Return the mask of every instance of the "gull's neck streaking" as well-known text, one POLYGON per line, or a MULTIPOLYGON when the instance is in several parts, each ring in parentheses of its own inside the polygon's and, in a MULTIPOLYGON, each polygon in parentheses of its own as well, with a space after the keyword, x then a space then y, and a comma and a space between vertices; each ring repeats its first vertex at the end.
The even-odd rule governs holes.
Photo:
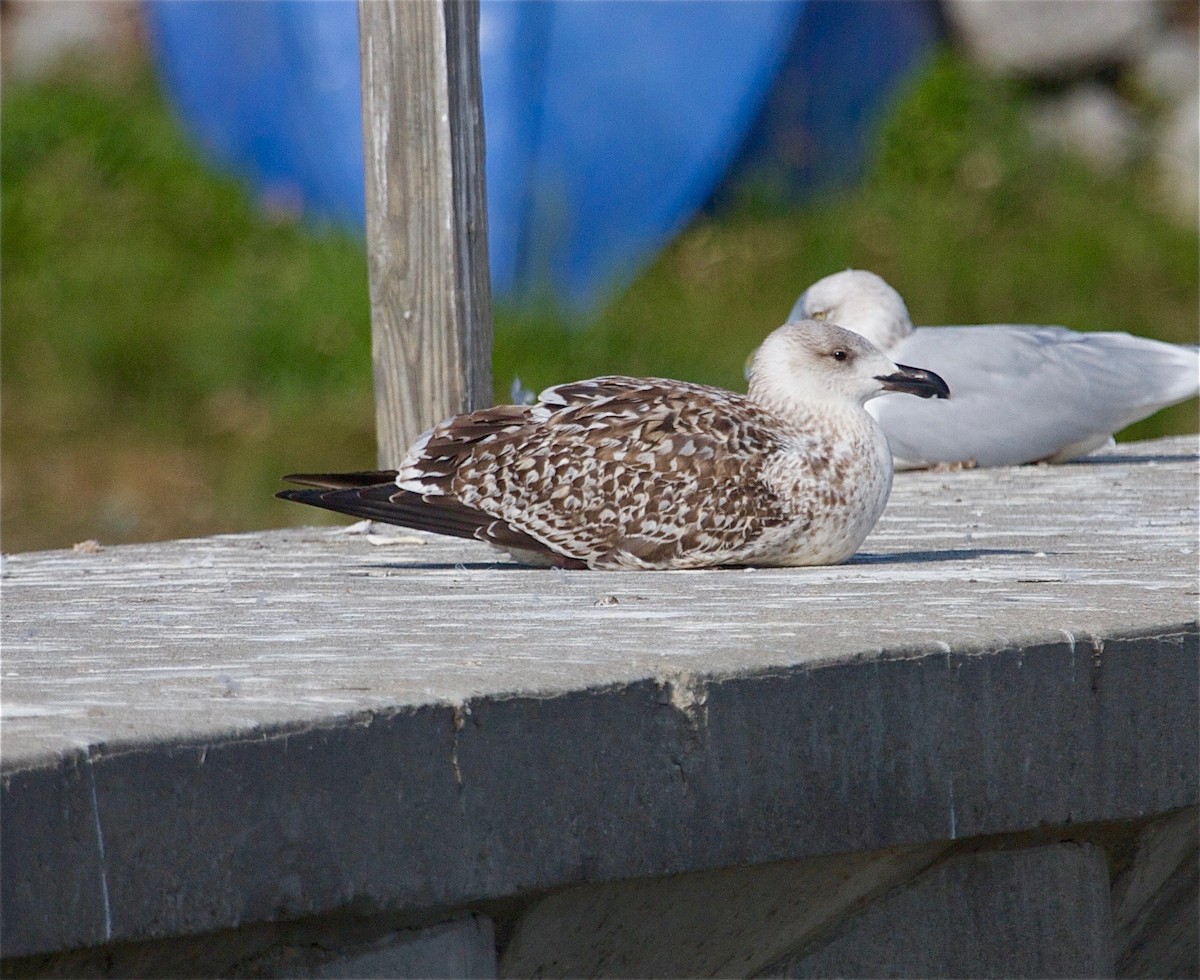
POLYGON ((835 323, 865 337, 885 353, 889 353, 915 330, 908 311, 899 293, 880 277, 868 271, 850 269, 826 277, 813 284, 798 299, 788 319, 817 319, 835 323))
POLYGON ((803 414, 817 405, 854 413, 861 411, 864 403, 885 390, 881 378, 897 371, 897 366, 864 338, 831 322, 793 321, 772 332, 755 353, 750 370, 748 397, 790 415, 803 414))

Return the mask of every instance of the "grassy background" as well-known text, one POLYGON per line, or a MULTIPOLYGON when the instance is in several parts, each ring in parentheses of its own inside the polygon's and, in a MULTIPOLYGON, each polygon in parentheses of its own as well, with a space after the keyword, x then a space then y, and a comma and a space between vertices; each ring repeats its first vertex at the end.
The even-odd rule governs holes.
MULTIPOLYGON (((64 546, 91 537, 110 543, 314 522, 324 515, 272 499, 281 472, 374 465, 366 261, 356 237, 264 217, 239 184, 206 168, 181 134, 146 67, 101 76, 75 69, 36 85, 6 83, 0 122, 0 221, 3 412, 2 547, 7 551, 64 546)), ((667 375, 738 388, 745 355, 783 318, 799 291, 816 278, 850 265, 874 269, 902 291, 917 323, 1044 322, 1091 330, 1124 330, 1181 342, 1197 341, 1200 255, 1197 231, 1161 214, 1148 165, 1107 180, 1067 157, 1034 151, 1020 119, 1027 92, 981 76, 949 54, 932 61, 887 114, 867 177, 859 185, 794 207, 746 191, 719 213, 700 216, 584 331, 554 312, 497 309, 494 370, 499 401, 516 373, 531 388, 606 372, 667 375)), ((1195 400, 1127 430, 1126 439, 1198 429, 1195 400)))

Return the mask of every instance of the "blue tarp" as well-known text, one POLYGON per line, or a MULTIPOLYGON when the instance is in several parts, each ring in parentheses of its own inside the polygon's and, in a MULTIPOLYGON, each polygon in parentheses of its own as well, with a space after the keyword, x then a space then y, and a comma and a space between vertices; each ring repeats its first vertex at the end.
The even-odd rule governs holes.
MULTIPOLYGON (((482 1, 479 27, 486 130, 489 231, 493 293, 508 300, 548 295, 579 311, 589 310, 619 288, 706 202, 737 159, 751 172, 786 145, 806 147, 808 172, 792 166, 801 183, 812 182, 822 126, 837 153, 860 155, 863 107, 876 104, 934 34, 927 3, 805 2, 511 2, 482 1), (807 75, 806 68, 849 40, 861 48, 862 60, 807 75)), ((213 160, 250 180, 268 206, 363 227, 364 207, 356 2, 352 0, 195 0, 185 3, 154 0, 146 7, 164 85, 190 130, 213 160)), ((857 160, 837 161, 837 170, 853 169, 857 160)))

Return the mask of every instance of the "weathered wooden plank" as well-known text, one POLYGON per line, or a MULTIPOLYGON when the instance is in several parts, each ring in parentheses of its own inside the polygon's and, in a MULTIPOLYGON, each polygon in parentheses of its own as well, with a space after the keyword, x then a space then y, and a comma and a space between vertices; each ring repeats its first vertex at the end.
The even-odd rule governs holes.
POLYGON ((491 403, 491 315, 488 271, 483 119, 478 49, 478 0, 359 0, 368 249, 379 464, 393 468, 418 433, 442 418, 491 403))
MULTIPOLYGON (((108 548, 96 555, 62 551, 6 555, 3 567, 4 725, 0 733, 5 768, 85 746, 304 722, 388 705, 454 703, 483 694, 556 692, 688 672, 741 672, 900 647, 965 649, 1061 633, 1096 634, 1192 621, 1197 617, 1197 455, 1195 436, 1133 446, 1074 465, 898 475, 887 511, 852 563, 838 567, 680 572, 570 572, 522 567, 482 544, 401 530, 391 546, 329 528, 225 536, 108 548)), ((1090 669, 1091 645, 1080 644, 1079 670, 1090 669)))

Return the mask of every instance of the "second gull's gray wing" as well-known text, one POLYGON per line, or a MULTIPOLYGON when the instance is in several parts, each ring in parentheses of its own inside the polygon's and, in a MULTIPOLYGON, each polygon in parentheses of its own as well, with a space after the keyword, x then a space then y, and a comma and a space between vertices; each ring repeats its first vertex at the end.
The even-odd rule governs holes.
POLYGON ((1060 462, 1083 455, 1107 443, 1112 434, 1164 407, 1195 396, 1200 385, 1200 354, 1195 347, 1164 343, 1122 333, 1081 333, 1058 327, 993 325, 985 326, 920 328, 889 352, 896 361, 918 364, 943 376, 951 390, 950 401, 928 401, 892 396, 877 398, 867 406, 883 427, 898 465, 914 466, 972 461, 979 466, 1012 465, 1043 460, 1060 462))

